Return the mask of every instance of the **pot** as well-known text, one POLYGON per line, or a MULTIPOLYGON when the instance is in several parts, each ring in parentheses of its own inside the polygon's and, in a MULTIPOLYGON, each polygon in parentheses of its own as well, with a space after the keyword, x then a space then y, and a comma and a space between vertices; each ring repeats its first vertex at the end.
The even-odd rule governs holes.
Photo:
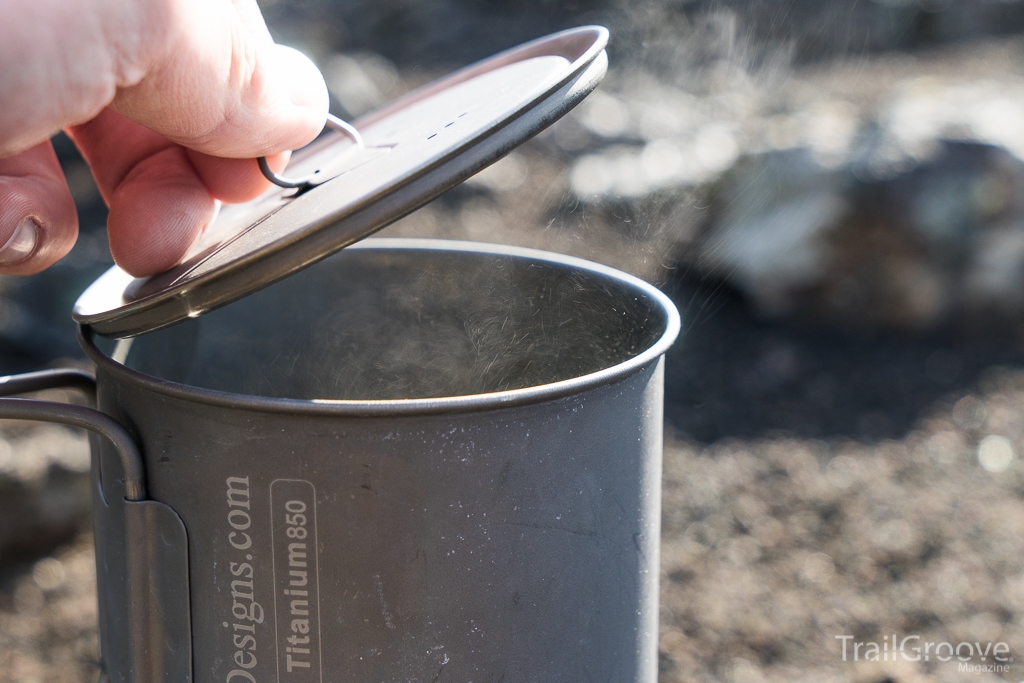
POLYGON ((16 398, 0 398, 0 418, 50 420, 94 431, 91 473, 103 672, 114 683, 233 683, 355 681, 575 681, 592 679, 654 683, 657 676, 657 605, 662 413, 662 356, 679 331, 679 315, 666 297, 648 284, 612 269, 555 254, 497 246, 410 240, 360 240, 484 167, 551 123, 592 91, 605 73, 607 30, 586 26, 526 44, 450 75, 350 124, 334 120, 335 132, 294 155, 287 177, 270 175, 277 187, 252 202, 225 208, 180 266, 140 281, 113 267, 82 295, 74 308, 82 346, 96 365, 96 377, 60 369, 0 380, 0 392, 9 395, 54 386, 76 386, 97 395, 97 409, 16 398))
MULTIPOLYGON (((104 671, 114 681, 373 681, 456 680, 577 681, 592 678, 653 683, 657 676, 657 605, 662 435, 662 355, 680 330, 672 302, 650 285, 612 269, 555 254, 505 247, 423 240, 368 240, 286 280, 207 315, 115 344, 81 328, 81 345, 97 364, 98 410, 17 399, 0 399, 0 417, 54 420, 96 431, 92 480, 104 671)), ((40 374, 4 382, 8 392, 82 381, 81 374, 40 374)))

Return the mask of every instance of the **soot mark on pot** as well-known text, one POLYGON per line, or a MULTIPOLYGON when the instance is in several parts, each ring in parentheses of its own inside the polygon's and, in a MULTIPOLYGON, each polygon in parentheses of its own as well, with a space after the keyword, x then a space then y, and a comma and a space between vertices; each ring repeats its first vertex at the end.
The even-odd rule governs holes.
POLYGON ((375 469, 373 465, 365 462, 363 465, 364 470, 363 477, 363 481, 360 486, 360 488, 371 492, 377 495, 377 489, 370 483, 376 475, 375 469))
POLYGON ((504 488, 511 473, 513 462, 511 459, 504 463, 500 471, 498 482, 498 488, 504 488))

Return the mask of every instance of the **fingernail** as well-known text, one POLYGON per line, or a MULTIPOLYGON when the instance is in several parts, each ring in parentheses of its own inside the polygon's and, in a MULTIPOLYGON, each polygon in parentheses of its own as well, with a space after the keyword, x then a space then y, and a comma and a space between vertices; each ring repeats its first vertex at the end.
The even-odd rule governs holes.
POLYGON ((34 218, 26 217, 19 222, 13 234, 0 249, 0 265, 12 265, 22 262, 32 255, 36 247, 40 230, 40 226, 34 218))

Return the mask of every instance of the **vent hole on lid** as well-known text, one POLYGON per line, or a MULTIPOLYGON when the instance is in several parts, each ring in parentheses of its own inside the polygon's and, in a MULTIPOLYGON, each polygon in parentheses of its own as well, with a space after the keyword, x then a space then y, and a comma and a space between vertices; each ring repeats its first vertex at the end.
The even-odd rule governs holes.
POLYGON ((432 139, 437 136, 437 133, 435 133, 431 135, 426 139, 432 139))

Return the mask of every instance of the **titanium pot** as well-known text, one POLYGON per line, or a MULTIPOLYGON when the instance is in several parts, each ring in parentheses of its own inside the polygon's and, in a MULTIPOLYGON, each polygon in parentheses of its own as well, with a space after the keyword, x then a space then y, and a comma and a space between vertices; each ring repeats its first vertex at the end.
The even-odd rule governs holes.
MULTIPOLYGON (((359 241, 482 169, 549 125, 595 89, 607 69, 607 29, 595 26, 571 29, 513 48, 422 87, 351 123, 332 119, 332 132, 294 154, 285 178, 260 165, 275 186, 251 202, 224 208, 176 268, 138 280, 115 267, 92 284, 74 306, 83 348, 97 364, 98 409, 10 398, 0 400, 0 418, 50 420, 94 430, 92 475, 102 663, 106 678, 118 683, 279 683, 455 681, 575 682, 590 679, 654 683, 657 673, 657 602, 663 353, 679 332, 678 314, 666 297, 641 281, 601 266, 541 252, 440 242, 359 241)), ((4 394, 72 384, 93 391, 93 378, 70 370, 0 380, 4 394)))
MULTIPOLYGON (((105 675, 119 683, 199 683, 455 681, 573 682, 592 679, 654 683, 657 677, 658 592, 663 354, 679 332, 679 315, 665 295, 638 279, 593 263, 538 251, 443 241, 368 240, 241 300, 191 320, 115 343, 80 327, 82 346, 97 365, 98 410, 25 399, 0 398, 0 417, 48 420, 85 427, 106 438, 93 437, 92 489, 100 606, 101 650, 105 675)), ((5 379, 7 394, 64 384, 89 385, 83 374, 59 371, 5 379)))

